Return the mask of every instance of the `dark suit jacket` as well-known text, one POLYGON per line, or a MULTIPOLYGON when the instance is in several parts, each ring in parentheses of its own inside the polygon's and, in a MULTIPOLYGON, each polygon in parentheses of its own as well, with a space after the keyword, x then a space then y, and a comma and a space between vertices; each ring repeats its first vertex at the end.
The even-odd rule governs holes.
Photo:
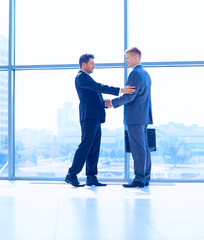
POLYGON ((79 98, 80 102, 79 106, 80 118, 80 122, 86 120, 97 120, 101 122, 101 123, 105 122, 105 103, 102 97, 101 93, 111 94, 116 96, 119 94, 120 88, 111 87, 109 86, 98 83, 91 78, 90 75, 85 72, 80 70, 77 75, 75 81, 75 85, 79 98))
POLYGON ((152 116, 151 95, 151 80, 149 74, 143 69, 142 65, 138 65, 134 67, 132 71, 129 75, 126 85, 131 84, 129 85, 133 85, 136 87, 136 91, 131 95, 125 94, 118 98, 113 99, 112 102, 113 107, 116 108, 124 104, 124 124, 127 125, 132 125, 139 124, 144 125, 153 123, 152 116))

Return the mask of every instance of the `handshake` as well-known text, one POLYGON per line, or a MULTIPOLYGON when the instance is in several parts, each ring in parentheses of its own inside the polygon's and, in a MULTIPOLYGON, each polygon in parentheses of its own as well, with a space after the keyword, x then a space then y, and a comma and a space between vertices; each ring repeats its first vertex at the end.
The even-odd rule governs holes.
POLYGON ((105 102, 105 107, 109 108, 113 107, 110 99, 107 99, 105 102))
MULTIPOLYGON (((126 94, 132 94, 136 91, 135 86, 128 85, 123 88, 121 88, 121 93, 126 94)), ((113 107, 113 106, 110 99, 107 99, 105 102, 105 107, 109 108, 113 107)))

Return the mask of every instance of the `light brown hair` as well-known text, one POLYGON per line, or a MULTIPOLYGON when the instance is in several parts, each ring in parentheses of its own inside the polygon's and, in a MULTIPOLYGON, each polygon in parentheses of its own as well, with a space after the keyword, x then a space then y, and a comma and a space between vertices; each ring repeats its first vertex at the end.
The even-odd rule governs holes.
POLYGON ((139 58, 141 58, 141 52, 138 48, 134 47, 130 48, 125 51, 125 54, 130 53, 132 55, 137 55, 135 54, 139 55, 139 58))

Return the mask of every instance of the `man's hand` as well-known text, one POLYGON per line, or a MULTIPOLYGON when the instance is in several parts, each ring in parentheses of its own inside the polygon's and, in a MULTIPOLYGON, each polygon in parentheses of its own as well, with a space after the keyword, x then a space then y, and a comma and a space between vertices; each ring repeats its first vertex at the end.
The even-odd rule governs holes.
POLYGON ((105 101, 105 105, 108 109, 109 108, 113 107, 111 103, 111 101, 112 100, 108 99, 105 101))
POLYGON ((128 85, 123 88, 121 88, 121 93, 127 94, 131 94, 135 92, 136 91, 135 86, 128 85))

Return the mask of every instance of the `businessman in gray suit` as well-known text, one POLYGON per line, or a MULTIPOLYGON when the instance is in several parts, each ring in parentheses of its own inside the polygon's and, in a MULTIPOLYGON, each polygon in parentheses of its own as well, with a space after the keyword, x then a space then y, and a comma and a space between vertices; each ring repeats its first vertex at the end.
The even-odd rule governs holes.
POLYGON ((110 100, 106 100, 106 107, 112 107, 117 108, 124 104, 124 123, 126 127, 131 151, 134 162, 134 168, 135 178, 129 183, 122 186, 128 188, 137 187, 141 187, 148 186, 150 181, 151 169, 151 157, 147 139, 147 125, 153 123, 152 117, 151 94, 151 79, 149 75, 143 68, 141 64, 141 51, 134 47, 125 51, 126 57, 126 61, 128 64, 128 66, 133 68, 128 78, 126 85, 130 85, 135 86, 136 91, 131 95, 123 95, 120 97, 110 100))

